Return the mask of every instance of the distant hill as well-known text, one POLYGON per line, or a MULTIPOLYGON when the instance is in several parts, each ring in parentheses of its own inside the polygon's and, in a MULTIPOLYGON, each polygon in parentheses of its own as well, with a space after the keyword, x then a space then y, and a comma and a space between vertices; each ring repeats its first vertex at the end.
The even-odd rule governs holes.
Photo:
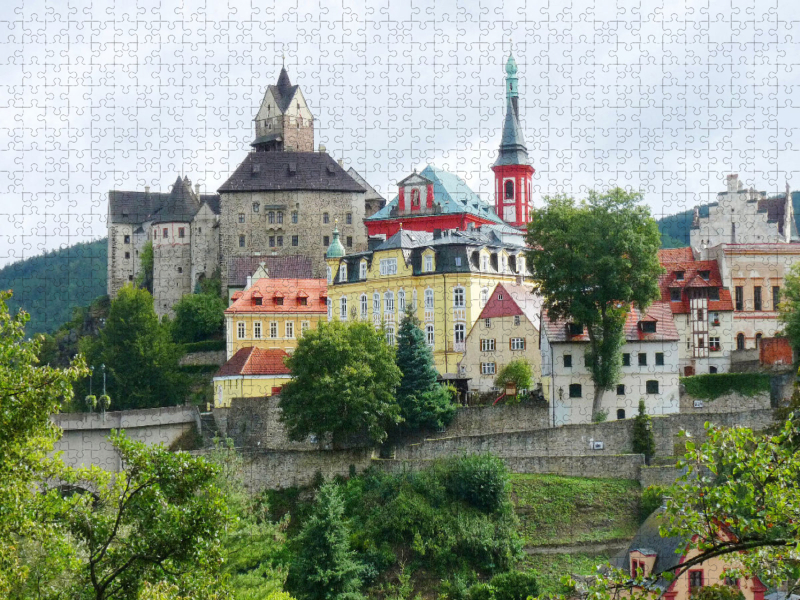
POLYGON ((5 290, 11 289, 14 294, 9 303, 12 315, 21 307, 32 316, 25 331, 29 334, 55 331, 62 323, 71 319, 73 307, 89 305, 94 298, 106 294, 107 271, 107 238, 96 241, 78 244, 10 264, 0 270, 0 289, 5 290))

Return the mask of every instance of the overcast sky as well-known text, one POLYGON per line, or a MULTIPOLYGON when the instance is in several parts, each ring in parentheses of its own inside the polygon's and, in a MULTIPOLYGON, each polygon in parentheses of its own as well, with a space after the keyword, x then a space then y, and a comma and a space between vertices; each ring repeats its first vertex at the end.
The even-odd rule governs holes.
POLYGON ((618 185, 642 191, 657 217, 709 201, 723 188, 725 175, 735 171, 747 185, 771 192, 800 188, 800 130, 800 63, 800 3, 787 0, 677 2, 625 1, 412 1, 340 2, 245 0, 124 0, 1 0, 0 11, 0 264, 105 235, 108 190, 167 190, 179 173, 187 176, 207 193, 215 191, 243 159, 254 136, 252 121, 267 86, 278 79, 283 53, 292 83, 300 85, 315 117, 316 142, 357 170, 388 199, 396 193, 396 182, 427 163, 457 173, 488 200, 504 111, 503 65, 511 48, 519 66, 522 123, 533 167, 535 204, 545 195, 563 192, 581 197, 587 189, 618 185))

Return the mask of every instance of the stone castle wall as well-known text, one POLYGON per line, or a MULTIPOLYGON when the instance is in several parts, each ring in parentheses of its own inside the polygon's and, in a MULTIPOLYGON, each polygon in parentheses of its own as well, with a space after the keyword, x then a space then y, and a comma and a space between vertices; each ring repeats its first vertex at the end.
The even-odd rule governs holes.
POLYGON ((156 314, 160 317, 164 315, 174 316, 173 307, 184 295, 192 293, 192 283, 191 279, 192 269, 191 230, 190 223, 178 222, 174 223, 159 223, 153 227, 158 230, 153 243, 154 264, 153 271, 153 295, 156 314), (182 228, 185 237, 179 238, 179 232, 182 228), (167 238, 163 237, 163 229, 167 229, 167 238))
POLYGON ((722 413, 735 412, 745 410, 765 410, 771 407, 770 392, 764 392, 751 397, 737 393, 733 393, 722 397, 711 400, 707 399, 697 399, 687 394, 682 394, 680 400, 680 413, 688 414, 699 413, 722 413), (700 405, 696 407, 694 403, 699 401, 700 405))

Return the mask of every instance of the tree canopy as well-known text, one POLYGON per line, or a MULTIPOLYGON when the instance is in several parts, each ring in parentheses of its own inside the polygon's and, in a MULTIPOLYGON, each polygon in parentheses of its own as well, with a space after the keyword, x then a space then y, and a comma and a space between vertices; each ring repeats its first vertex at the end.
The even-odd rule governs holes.
POLYGON ((293 378, 282 388, 280 404, 284 423, 292 440, 303 440, 312 433, 322 437, 329 435, 335 445, 357 435, 365 435, 373 442, 380 443, 386 438, 388 429, 400 421, 400 410, 394 395, 401 378, 400 371, 395 363, 394 349, 386 343, 384 333, 366 322, 333 322, 320 324, 318 328, 306 331, 299 341, 296 350, 286 361, 293 378))
POLYGON ((532 249, 528 255, 535 284, 545 300, 545 307, 551 319, 564 318, 587 328, 590 346, 585 354, 594 385, 593 417, 600 412, 603 393, 615 384, 619 376, 625 319, 631 304, 643 309, 660 296, 657 279, 662 270, 658 260, 660 237, 657 225, 646 206, 641 205, 641 195, 615 187, 604 194, 592 190, 586 199, 579 203, 567 196, 545 197, 545 207, 534 210, 528 228, 527 240, 532 249))
POLYGON ((225 303, 218 294, 201 293, 184 295, 174 307, 175 317, 171 324, 173 340, 180 343, 190 343, 205 340, 222 334, 224 321, 225 303))
POLYGON ((796 263, 790 269, 784 279, 784 286, 781 292, 781 301, 779 307, 779 320, 784 326, 784 332, 788 339, 793 349, 796 356, 800 356, 800 263, 796 263))

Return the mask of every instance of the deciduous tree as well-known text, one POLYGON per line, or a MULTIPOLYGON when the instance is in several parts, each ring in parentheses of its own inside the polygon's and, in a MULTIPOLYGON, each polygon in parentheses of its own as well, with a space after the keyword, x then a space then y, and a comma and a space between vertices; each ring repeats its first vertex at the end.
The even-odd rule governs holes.
POLYGON ((222 333, 224 321, 225 302, 217 295, 202 293, 186 295, 174 306, 175 318, 171 324, 173 340, 180 343, 188 343, 205 340, 213 337, 222 333))

